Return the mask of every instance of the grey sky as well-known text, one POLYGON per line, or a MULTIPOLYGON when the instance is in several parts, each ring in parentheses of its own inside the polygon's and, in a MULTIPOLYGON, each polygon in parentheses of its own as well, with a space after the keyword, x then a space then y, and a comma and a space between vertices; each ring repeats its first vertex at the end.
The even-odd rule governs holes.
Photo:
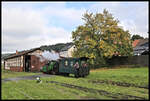
POLYGON ((15 52, 16 50, 20 50, 19 51, 33 48, 38 47, 42 45, 49 45, 59 43, 63 43, 70 42, 72 41, 71 36, 71 32, 76 29, 77 26, 83 24, 82 16, 85 12, 87 10, 94 13, 99 12, 101 13, 105 7, 115 18, 116 18, 120 21, 120 25, 126 30, 130 30, 128 31, 132 34, 130 35, 138 34, 144 37, 148 37, 148 6, 148 2, 91 2, 93 3, 89 2, 88 3, 84 2, 58 2, 52 3, 54 2, 48 2, 44 3, 40 2, 36 3, 36 2, 25 3, 21 2, 19 3, 15 2, 11 3, 7 2, 3 2, 2 5, 2 51, 3 53, 8 52, 15 52))

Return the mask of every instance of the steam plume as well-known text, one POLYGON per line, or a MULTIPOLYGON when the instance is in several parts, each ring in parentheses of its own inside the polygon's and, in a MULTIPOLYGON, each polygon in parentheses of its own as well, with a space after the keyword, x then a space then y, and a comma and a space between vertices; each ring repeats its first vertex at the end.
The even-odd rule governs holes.
POLYGON ((39 57, 41 62, 45 61, 46 60, 50 60, 48 61, 55 60, 59 59, 59 54, 53 51, 49 52, 50 51, 45 51, 41 54, 43 55, 38 55, 36 54, 35 56, 39 57))

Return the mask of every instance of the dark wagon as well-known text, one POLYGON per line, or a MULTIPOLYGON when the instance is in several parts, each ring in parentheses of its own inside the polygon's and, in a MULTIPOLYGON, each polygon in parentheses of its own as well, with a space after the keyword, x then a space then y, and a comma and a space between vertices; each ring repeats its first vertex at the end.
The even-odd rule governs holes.
POLYGON ((69 76, 69 74, 74 74, 76 78, 77 77, 84 77, 88 75, 89 75, 90 68, 89 68, 87 64, 87 59, 89 58, 82 57, 80 58, 64 58, 60 59, 57 61, 49 61, 49 63, 42 68, 42 72, 52 74, 57 74, 62 75, 69 76))

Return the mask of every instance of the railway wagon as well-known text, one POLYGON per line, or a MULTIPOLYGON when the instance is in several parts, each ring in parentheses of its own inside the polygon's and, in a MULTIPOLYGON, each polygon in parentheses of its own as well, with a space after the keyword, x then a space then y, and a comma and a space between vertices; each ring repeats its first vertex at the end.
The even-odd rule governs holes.
POLYGON ((69 74, 74 74, 75 77, 84 77, 88 75, 89 75, 90 68, 89 67, 87 64, 87 62, 88 58, 82 57, 80 58, 64 58, 57 60, 59 61, 53 61, 55 60, 50 61, 43 67, 41 71, 48 74, 53 74, 60 75, 69 76, 69 74))

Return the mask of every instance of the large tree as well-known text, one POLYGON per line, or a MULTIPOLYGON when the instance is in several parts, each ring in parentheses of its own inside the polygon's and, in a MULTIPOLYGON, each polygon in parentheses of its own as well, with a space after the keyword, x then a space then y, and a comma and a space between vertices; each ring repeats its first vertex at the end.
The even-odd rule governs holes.
POLYGON ((127 56, 132 54, 132 45, 129 31, 124 31, 123 28, 119 27, 118 25, 119 21, 114 19, 114 18, 105 8, 103 12, 104 13, 97 13, 95 14, 86 12, 83 16, 84 24, 79 26, 78 26, 76 30, 72 32, 72 35, 73 41, 77 49, 78 50, 74 51, 74 56, 79 57, 85 56, 90 58, 90 64, 99 65, 105 64, 105 60, 106 58, 110 58, 114 55, 118 55, 127 56))

